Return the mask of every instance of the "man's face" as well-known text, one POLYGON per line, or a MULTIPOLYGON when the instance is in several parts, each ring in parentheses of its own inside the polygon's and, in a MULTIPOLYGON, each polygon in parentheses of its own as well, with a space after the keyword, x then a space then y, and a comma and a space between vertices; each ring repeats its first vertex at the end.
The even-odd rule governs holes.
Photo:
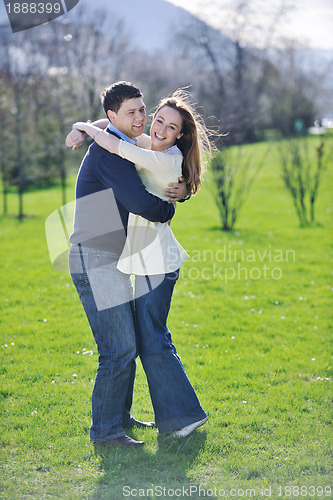
POLYGON ((131 139, 140 136, 143 132, 145 124, 146 116, 146 111, 144 103, 141 97, 137 98, 129 99, 123 102, 118 112, 117 113, 113 111, 109 110, 108 113, 108 117, 113 125, 120 131, 126 135, 131 139))

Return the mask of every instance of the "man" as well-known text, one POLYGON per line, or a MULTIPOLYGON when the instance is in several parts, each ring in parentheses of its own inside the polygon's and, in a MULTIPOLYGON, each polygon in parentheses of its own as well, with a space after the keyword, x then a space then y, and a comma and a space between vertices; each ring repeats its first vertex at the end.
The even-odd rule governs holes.
MULTIPOLYGON (((174 208, 172 204, 165 202, 147 192, 133 164, 118 156, 110 153, 93 143, 90 147, 82 163, 77 180, 74 231, 70 238, 72 245, 69 258, 71 276, 89 321, 99 351, 99 364, 92 396, 92 424, 90 430, 91 441, 126 446, 141 446, 145 442, 133 440, 125 434, 124 428, 135 425, 152 426, 135 420, 130 414, 135 373, 136 341, 132 307, 133 293, 130 277, 119 272, 116 267, 125 242, 128 217, 130 211, 154 222, 166 222, 174 216, 174 208)), ((135 138, 141 135, 144 128, 146 116, 145 108, 140 90, 128 82, 118 82, 105 89, 101 96, 104 109, 110 121, 108 132, 126 141, 135 143, 135 138)))

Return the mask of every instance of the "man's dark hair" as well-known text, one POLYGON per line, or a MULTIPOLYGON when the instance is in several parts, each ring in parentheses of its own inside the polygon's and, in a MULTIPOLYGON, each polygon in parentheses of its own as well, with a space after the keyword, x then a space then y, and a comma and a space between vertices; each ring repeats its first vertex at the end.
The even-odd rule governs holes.
POLYGON ((122 81, 113 84, 102 91, 101 96, 101 101, 105 111, 107 115, 107 110, 111 110, 117 113, 119 110, 123 102, 129 99, 144 97, 139 88, 135 87, 131 82, 122 81))

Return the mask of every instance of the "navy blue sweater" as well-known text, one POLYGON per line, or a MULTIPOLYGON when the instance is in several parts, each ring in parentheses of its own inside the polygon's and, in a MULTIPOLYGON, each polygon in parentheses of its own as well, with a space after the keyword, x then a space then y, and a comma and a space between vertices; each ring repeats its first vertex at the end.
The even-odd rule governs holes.
POLYGON ((138 174, 133 163, 109 152, 93 142, 84 158, 78 174, 76 186, 76 199, 74 223, 74 231, 70 238, 71 243, 110 251, 120 255, 125 242, 129 211, 154 222, 166 222, 174 216, 174 206, 151 194, 147 191, 138 174))

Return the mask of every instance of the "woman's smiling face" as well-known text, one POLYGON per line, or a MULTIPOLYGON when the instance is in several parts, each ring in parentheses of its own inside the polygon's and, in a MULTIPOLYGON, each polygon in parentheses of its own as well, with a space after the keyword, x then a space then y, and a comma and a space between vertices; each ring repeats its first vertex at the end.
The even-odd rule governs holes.
POLYGON ((182 136, 181 129, 182 131, 182 117, 178 111, 168 106, 165 106, 159 110, 154 117, 150 130, 151 142, 151 149, 157 151, 163 151, 173 146, 177 140, 182 136))

